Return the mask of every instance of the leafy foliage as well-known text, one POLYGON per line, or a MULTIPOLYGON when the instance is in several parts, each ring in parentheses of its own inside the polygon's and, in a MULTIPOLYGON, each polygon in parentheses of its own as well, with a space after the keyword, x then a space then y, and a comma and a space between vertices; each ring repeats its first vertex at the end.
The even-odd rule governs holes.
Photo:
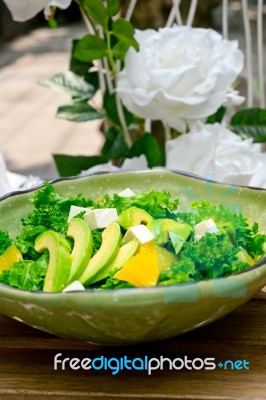
POLYGON ((65 71, 67 72, 57 74, 50 78, 41 80, 39 83, 43 86, 49 87, 59 92, 66 93, 70 95, 77 101, 87 100, 92 98, 95 92, 95 88, 82 77, 78 75, 71 71, 65 71))
POLYGON ((201 202, 192 203, 191 207, 197 210, 201 221, 212 217, 221 232, 225 232, 230 238, 232 242, 236 247, 240 246, 246 250, 251 257, 256 258, 264 254, 263 244, 266 240, 266 235, 262 235, 258 234, 258 225, 256 224, 251 228, 247 220, 241 213, 236 214, 229 209, 221 205, 210 204, 209 202, 205 201, 201 202))
POLYGON ((168 211, 175 210, 178 204, 178 199, 171 199, 171 194, 165 191, 161 192, 155 191, 151 191, 130 197, 121 197, 117 194, 115 194, 111 197, 107 195, 95 202, 95 207, 98 208, 110 207, 116 208, 119 213, 129 208, 134 206, 142 209, 150 213, 153 217, 158 218, 165 217, 168 211))
POLYGON ((184 259, 182 263, 178 262, 173 262, 168 270, 166 270, 162 271, 159 277, 158 282, 159 285, 169 285, 173 284, 189 282, 194 280, 193 277, 196 274, 195 265, 193 261, 189 259, 184 259))
MULTIPOLYGON (((258 224, 249 225, 247 219, 240 213, 236 213, 225 207, 204 201, 192 203, 188 212, 177 212, 178 199, 172 199, 170 193, 165 191, 161 192, 153 190, 128 197, 120 197, 117 193, 112 196, 108 195, 94 201, 79 195, 73 197, 60 195, 49 182, 44 187, 34 192, 30 200, 35 208, 26 218, 22 219, 23 228, 20 234, 12 241, 6 232, 0 232, 0 254, 4 252, 13 242, 23 255, 23 261, 13 263, 10 269, 3 272, 0 276, 0 282, 24 290, 42 290, 48 266, 49 256, 47 251, 41 255, 34 249, 36 237, 49 228, 66 236, 68 226, 67 219, 71 205, 100 208, 113 207, 117 209, 118 214, 127 209, 134 206, 145 210, 155 218, 170 218, 188 224, 193 228, 196 224, 210 218, 214 220, 218 228, 218 233, 207 233, 196 242, 192 231, 185 241, 172 235, 170 230, 168 242, 163 246, 169 251, 177 255, 177 260, 161 272, 158 281, 158 285, 168 285, 189 282, 226 276, 243 271, 249 268, 249 260, 245 255, 252 257, 255 261, 261 258, 265 253, 266 235, 260 234, 258 230, 258 224)), ((99 290, 129 288, 134 286, 115 278, 116 271, 112 270, 106 280, 90 287, 99 290)), ((94 256, 101 246, 103 229, 96 229, 92 231, 94 256)), ((83 212, 78 217, 83 218, 83 212)))
POLYGON ((109 160, 113 160, 125 157, 126 156, 128 152, 128 148, 123 136, 121 134, 116 128, 112 127, 106 132, 106 140, 101 152, 103 157, 105 157, 109 160))
MULTIPOLYGON (((82 5, 85 10, 91 17, 95 22, 99 24, 103 27, 105 28, 107 27, 107 23, 109 16, 107 10, 104 6, 101 0, 80 0, 81 5, 82 5)), ((110 1, 109 3, 109 10, 110 8, 110 1)))
POLYGON ((239 252, 239 248, 234 246, 227 234, 214 234, 206 233, 198 242, 190 241, 185 243, 180 254, 180 261, 178 265, 180 269, 186 268, 188 264, 192 266, 192 262, 194 265, 195 272, 192 276, 194 280, 209 279, 217 278, 217 277, 230 275, 232 272, 239 272, 248 268, 249 268, 249 264, 241 261, 238 259, 237 254, 239 252))
POLYGON ((245 139, 248 138, 252 138, 254 142, 259 143, 266 142, 266 110, 258 108, 249 108, 251 109, 246 109, 238 111, 231 119, 231 129, 240 136, 245 139))
POLYGON ((139 156, 143 154, 145 155, 147 159, 148 165, 150 168, 160 165, 164 165, 163 158, 163 152, 160 148, 156 140, 151 134, 147 133, 146 134, 139 138, 132 146, 127 155, 127 157, 131 158, 139 156))
POLYGON ((79 174, 82 171, 99 164, 103 164, 111 160, 115 160, 126 157, 131 158, 139 156, 143 154, 146 156, 148 162, 148 166, 152 167, 164 164, 164 151, 160 149, 156 140, 151 134, 146 134, 138 139, 129 150, 120 131, 114 127, 110 127, 106 134, 106 140, 101 152, 101 156, 75 156, 59 154, 54 154, 53 156, 58 170, 61 176, 71 176, 79 174))
POLYGON ((102 242, 102 229, 94 229, 96 230, 92 230, 93 244, 93 255, 98 251, 101 246, 102 242))
POLYGON ((84 198, 80 193, 74 197, 60 195, 55 189, 53 185, 49 182, 45 182, 44 187, 40 189, 33 193, 32 197, 30 199, 31 203, 37 208, 39 208, 43 205, 48 204, 52 206, 56 207, 66 215, 68 214, 71 205, 83 207, 88 207, 93 205, 93 201, 88 198, 84 198))
POLYGON ((123 119, 117 109, 117 98, 108 84, 105 92, 103 106, 104 112, 88 103, 92 98, 99 87, 99 82, 95 68, 95 61, 104 59, 101 65, 108 70, 109 79, 115 84, 116 75, 127 52, 130 47, 138 50, 139 46, 134 36, 134 30, 132 25, 129 21, 117 17, 120 9, 120 0, 109 0, 105 3, 100 0, 81 0, 79 4, 92 29, 92 33, 73 41, 70 65, 70 71, 58 74, 48 79, 42 80, 40 84, 68 94, 72 97, 72 103, 66 104, 59 107, 56 114, 58 118, 64 119, 74 122, 83 122, 98 119, 106 118, 109 127, 106 133, 106 141, 103 147, 101 156, 72 156, 55 154, 54 159, 58 170, 61 176, 70 176, 78 174, 83 170, 108 161, 135 157, 145 153, 149 167, 165 164, 164 150, 161 151, 156 140, 149 134, 143 134, 143 127, 144 121, 139 119, 135 124, 136 119, 122 104, 123 119), (133 145, 130 150, 128 143, 131 139, 125 141, 123 117, 133 140, 133 145), (135 135, 136 132, 143 136, 135 135))
POLYGON ((108 12, 111 17, 116 15, 119 12, 120 8, 120 1, 118 0, 107 0, 107 6, 108 12))
POLYGON ((103 114, 99 112, 85 101, 77 101, 79 102, 74 102, 71 104, 63 105, 58 108, 56 116, 59 118, 66 119, 70 121, 77 122, 81 122, 99 119, 103 118, 103 114))
POLYGON ((27 260, 14 263, 10 269, 3 272, 0 276, 0 282, 22 290, 43 290, 44 281, 47 271, 49 259, 48 253, 44 253, 37 261, 27 260))
MULTIPOLYGON (((35 208, 26 218, 22 219, 22 224, 27 227, 44 227, 45 230, 50 229, 64 234, 67 230, 67 219, 71 205, 74 205, 82 207, 92 206, 93 202, 91 199, 86 199, 79 195, 72 197, 62 196, 56 192, 53 186, 49 183, 45 183, 45 187, 35 192, 30 200, 34 204, 35 208)), ((27 231, 23 232, 22 241, 25 241, 24 234, 26 235, 26 243, 30 237, 31 239, 35 234, 35 230, 28 229, 27 231)))
POLYGON ((207 124, 221 123, 226 113, 226 108, 223 106, 222 106, 213 114, 207 118, 206 123, 207 124))
POLYGON ((11 246, 13 242, 10 238, 7 232, 1 231, 0 232, 0 255, 2 255, 7 249, 7 248, 11 246))
POLYGON ((107 47, 105 41, 99 37, 92 35, 86 35, 77 43, 74 54, 74 57, 79 60, 84 62, 88 62, 88 63, 94 60, 100 59, 106 56, 107 56, 107 47))
POLYGON ((60 154, 54 154, 53 157, 58 171, 61 176, 74 176, 78 174, 82 171, 99 164, 104 164, 109 160, 104 156, 76 156, 60 154))
POLYGON ((69 69, 77 75, 85 79, 85 81, 91 84, 94 87, 95 93, 99 88, 98 74, 97 71, 90 71, 91 68, 93 68, 93 63, 89 63, 86 61, 81 61, 76 58, 75 58, 74 54, 76 50, 76 46, 77 46, 80 40, 78 39, 74 39, 72 43, 72 44, 71 56, 69 69))
MULTIPOLYGON (((27 225, 23 227, 22 231, 17 237, 15 243, 17 247, 21 252, 23 256, 24 259, 30 259, 37 260, 40 256, 40 254, 36 252, 34 248, 35 242, 36 237, 40 234, 44 232, 46 230, 46 226, 41 224, 36 226, 34 224, 32 225, 27 225)), ((33 217, 31 220, 32 222, 36 222, 39 223, 37 221, 33 221, 33 217)), ((28 221, 31 221, 29 217, 28 221)))
MULTIPOLYGON (((115 124, 115 126, 122 128, 117 109, 116 99, 115 94, 110 94, 107 90, 104 97, 104 107, 106 115, 106 118, 111 122, 115 124)), ((122 107, 125 118, 125 120, 128 127, 132 122, 133 120, 133 115, 124 107, 122 107)))

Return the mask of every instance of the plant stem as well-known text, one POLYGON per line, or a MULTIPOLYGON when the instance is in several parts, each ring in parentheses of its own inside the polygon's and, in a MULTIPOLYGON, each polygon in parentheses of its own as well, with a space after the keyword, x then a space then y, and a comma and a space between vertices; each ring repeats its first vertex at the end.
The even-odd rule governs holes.
POLYGON ((146 118, 144 125, 145 132, 151 132, 151 120, 147 119, 146 118))
POLYGON ((116 64, 113 57, 111 45, 111 35, 109 31, 108 30, 104 33, 106 34, 107 46, 108 58, 111 68, 111 70, 114 77, 116 74, 116 64))
POLYGON ((165 140, 165 142, 169 140, 171 140, 171 129, 168 124, 164 124, 165 140))
MULTIPOLYGON (((129 148, 131 147, 133 143, 128 129, 124 113, 121 101, 119 97, 117 92, 115 92, 115 96, 117 109, 118 115, 122 128, 125 141, 129 148)), ((117 87, 117 76, 119 71, 120 71, 121 66, 121 62, 122 61, 118 60, 116 62, 116 72, 115 83, 117 87)))
POLYGON ((122 106, 120 99, 117 92, 115 92, 115 95, 117 110, 120 122, 122 127, 123 133, 124 138, 126 143, 129 148, 132 146, 132 142, 128 128, 126 122, 122 106))
POLYGON ((99 33, 93 21, 90 16, 85 7, 83 7, 82 2, 80 0, 76 0, 76 1, 79 6, 85 20, 88 25, 88 22, 92 29, 94 34, 99 37, 99 33), (86 20, 87 18, 87 22, 86 20))
MULTIPOLYGON (((111 33, 107 30, 104 32, 101 26, 97 29, 93 21, 80 0, 76 0, 79 6, 85 21, 90 33, 94 34, 99 37, 103 38, 105 33, 107 46, 108 58, 105 57, 103 60, 98 60, 100 89, 103 97, 106 89, 105 82, 105 77, 108 90, 110 94, 114 93, 114 87, 113 78, 116 79, 121 64, 119 60, 116 63, 113 57, 111 45, 111 33), (104 65, 105 74, 103 70, 104 65)), ((120 122, 122 128, 122 132, 126 143, 129 148, 132 146, 132 141, 127 125, 121 101, 116 91, 115 95, 117 110, 120 122)), ((105 130, 108 125, 106 123, 106 118, 105 121, 105 130)))

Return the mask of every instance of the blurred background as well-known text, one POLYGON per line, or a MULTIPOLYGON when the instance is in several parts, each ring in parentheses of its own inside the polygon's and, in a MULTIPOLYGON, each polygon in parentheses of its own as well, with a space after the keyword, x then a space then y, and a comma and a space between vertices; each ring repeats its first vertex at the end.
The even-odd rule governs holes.
MULTIPOLYGON (((58 175, 53 163, 52 154, 56 153, 93 155, 99 153, 103 142, 102 136, 99 130, 100 122, 75 123, 55 118, 55 113, 58 106, 69 102, 69 97, 38 85, 38 80, 49 77, 68 68, 71 45, 73 38, 80 38, 87 33, 78 8, 74 1, 68 10, 63 11, 57 10, 58 29, 50 29, 41 13, 33 19, 24 23, 17 23, 13 22, 10 14, 2 0, 0 2, 0 149, 6 160, 8 168, 12 171, 27 175, 30 174, 37 175, 44 179, 51 179, 58 175)), ((172 4, 172 0, 143 0, 138 3, 132 19, 135 27, 142 29, 150 27, 157 28, 164 25, 168 17, 172 4)), ((222 31, 222 0, 199 0, 193 26, 211 27, 219 31, 222 31)), ((229 1, 229 39, 239 39, 240 48, 245 52, 245 42, 241 1, 229 1)), ((257 0, 249 0, 249 14, 254 52, 256 52, 256 14, 257 0)), ((190 4, 190 0, 182 0, 180 10, 185 21, 190 4)), ((238 89, 245 95, 246 70, 240 80, 238 89)), ((123 10, 126 10, 129 0, 121 0, 123 10)), ((254 77, 257 69, 256 54, 254 54, 254 77)), ((254 91, 258 90, 258 80, 254 78, 254 91)), ((266 14, 266 4, 264 0, 264 22, 266 14)), ((266 28, 263 33, 266 37, 266 28)))

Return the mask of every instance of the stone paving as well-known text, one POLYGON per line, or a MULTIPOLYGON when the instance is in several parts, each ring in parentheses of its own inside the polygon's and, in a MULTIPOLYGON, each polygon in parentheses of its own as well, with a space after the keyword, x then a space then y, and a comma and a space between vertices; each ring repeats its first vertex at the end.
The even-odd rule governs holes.
POLYGON ((58 176, 52 158, 52 153, 81 154, 93 155, 99 153, 103 140, 102 136, 99 132, 99 121, 95 121, 83 123, 76 123, 54 118, 55 113, 58 106, 69 102, 69 97, 38 85, 38 80, 51 76, 56 73, 67 69, 72 38, 78 38, 84 36, 86 27, 81 24, 54 30, 47 28, 40 28, 5 45, 0 48, 0 151, 4 154, 9 170, 21 173, 38 175, 45 179, 49 179, 58 176))

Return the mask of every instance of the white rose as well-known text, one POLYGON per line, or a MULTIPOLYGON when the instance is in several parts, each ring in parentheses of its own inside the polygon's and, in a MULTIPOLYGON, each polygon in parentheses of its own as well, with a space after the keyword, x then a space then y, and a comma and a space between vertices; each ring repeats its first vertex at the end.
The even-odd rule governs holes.
POLYGON ((43 9, 52 6, 56 6, 62 9, 67 9, 70 5, 72 0, 52 0, 54 1, 48 0, 4 0, 11 13, 14 20, 21 22, 25 21, 33 17, 43 9))
POLYGON ((203 125, 197 131, 182 135, 177 138, 166 143, 166 164, 167 168, 181 170, 193 173, 200 176, 207 177, 222 182, 234 184, 265 187, 266 183, 266 177, 265 173, 266 167, 266 153, 262 153, 260 145, 252 143, 251 139, 243 140, 238 136, 218 123, 213 125, 203 125))
MULTIPOLYGON (((228 101, 227 94, 228 92, 231 100, 238 93, 230 91, 230 87, 243 68, 243 53, 239 50, 237 41, 227 41, 218 33, 211 29, 192 28, 185 26, 175 26, 171 28, 163 28, 158 31, 152 30, 136 31, 135 37, 141 47, 139 53, 131 47, 127 53, 125 60, 125 68, 119 73, 117 91, 124 105, 132 112, 145 118, 153 120, 161 120, 170 126, 180 131, 184 131, 187 123, 191 125, 195 120, 204 119, 215 112, 222 105, 228 101)), ((237 96, 236 102, 245 100, 237 96)))
POLYGON ((120 168, 116 166, 115 166, 110 162, 104 164, 100 164, 92 167, 86 170, 82 171, 81 175, 88 174, 86 173, 105 172, 113 172, 123 170, 145 170, 149 169, 148 167, 148 163, 145 155, 140 155, 142 156, 130 158, 132 159, 126 158, 124 159, 123 163, 120 168))

